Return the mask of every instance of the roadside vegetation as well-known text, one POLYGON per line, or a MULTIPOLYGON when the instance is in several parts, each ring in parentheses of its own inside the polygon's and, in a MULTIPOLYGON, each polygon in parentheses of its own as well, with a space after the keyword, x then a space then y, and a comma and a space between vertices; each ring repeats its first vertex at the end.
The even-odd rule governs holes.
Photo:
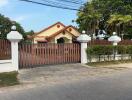
POLYGON ((124 39, 131 39, 132 37, 132 18, 132 1, 130 0, 90 0, 90 1, 85 3, 80 9, 77 14, 78 16, 76 20, 76 21, 79 26, 80 33, 82 30, 86 30, 87 34, 91 35, 92 36, 96 33, 97 35, 97 30, 105 30, 110 36, 114 31, 118 33, 119 36, 123 36, 121 35, 123 34, 124 39))
POLYGON ((111 61, 99 62, 91 62, 87 63, 87 65, 95 67, 100 67, 112 65, 119 64, 132 63, 132 60, 119 60, 117 61, 113 60, 115 61, 111 61))
POLYGON ((104 62, 109 61, 115 60, 116 56, 120 55, 120 59, 122 60, 126 60, 126 58, 127 56, 127 59, 132 60, 132 46, 130 45, 118 45, 118 46, 104 45, 100 46, 102 45, 95 45, 93 46, 89 46, 91 47, 87 48, 86 52, 87 52, 88 59, 91 63, 92 61, 92 60, 96 58, 98 61, 99 62, 101 62, 103 60, 104 62))
POLYGON ((11 86, 19 84, 19 82, 17 78, 18 72, 10 72, 6 73, 0 73, 0 87, 11 86))

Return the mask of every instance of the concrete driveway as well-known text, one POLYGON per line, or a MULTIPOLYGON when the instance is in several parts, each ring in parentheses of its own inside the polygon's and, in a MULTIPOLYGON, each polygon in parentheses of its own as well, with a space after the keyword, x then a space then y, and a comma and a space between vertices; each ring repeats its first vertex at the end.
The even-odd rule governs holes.
MULTIPOLYGON (((60 66, 62 65, 57 66, 46 67, 43 69, 46 69, 42 71, 43 68, 31 69, 34 72, 30 72, 30 70, 22 70, 20 75, 21 81, 25 84, 30 84, 31 87, 20 86, 12 87, 4 89, 0 89, 0 100, 132 100, 132 69, 116 68, 105 68, 103 67, 101 68, 85 67, 78 64, 71 64, 73 65, 68 65, 60 66), (26 78, 25 74, 29 75, 26 78), (37 84, 34 87, 33 84, 37 84), (35 75, 40 75, 39 77, 35 75), (53 72, 55 73, 50 73, 53 72), (38 82, 35 81, 37 80, 38 82)), ((132 64, 128 65, 131 66, 132 64)))
POLYGON ((22 70, 19 72, 19 78, 21 82, 21 83, 26 84, 39 85, 37 84, 42 85, 47 85, 58 84, 62 84, 70 81, 74 81, 87 78, 89 77, 102 76, 114 73, 115 72, 117 72, 124 69, 123 65, 122 67, 117 67, 119 66, 115 67, 90 67, 86 65, 76 64, 65 64, 63 65, 56 65, 41 67, 32 69, 28 69, 22 70))

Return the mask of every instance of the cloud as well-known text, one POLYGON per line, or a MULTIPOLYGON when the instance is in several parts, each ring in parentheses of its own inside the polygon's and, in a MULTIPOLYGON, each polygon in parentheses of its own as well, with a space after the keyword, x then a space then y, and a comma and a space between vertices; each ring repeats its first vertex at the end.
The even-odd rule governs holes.
POLYGON ((14 15, 9 17, 11 20, 21 23, 26 21, 31 18, 31 16, 27 14, 22 14, 24 15, 14 15))
POLYGON ((28 18, 28 16, 19 16, 13 19, 16 20, 14 21, 21 22, 28 18))
POLYGON ((8 0, 0 0, 0 7, 2 7, 6 6, 9 2, 8 0))

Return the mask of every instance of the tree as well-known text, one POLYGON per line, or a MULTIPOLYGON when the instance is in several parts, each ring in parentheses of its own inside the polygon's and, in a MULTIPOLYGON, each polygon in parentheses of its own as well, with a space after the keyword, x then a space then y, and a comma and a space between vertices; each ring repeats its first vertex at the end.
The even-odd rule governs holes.
POLYGON ((12 23, 16 26, 18 32, 20 32, 23 36, 25 39, 26 35, 24 30, 20 24, 14 21, 11 21, 9 18, 5 17, 4 16, 0 14, 0 39, 6 39, 7 34, 11 31, 12 23))
POLYGON ((92 31, 92 33, 96 31, 95 30, 99 28, 100 29, 104 29, 111 33, 113 31, 114 31, 118 30, 116 29, 116 25, 119 25, 120 23, 120 30, 122 26, 127 28, 126 25, 131 22, 131 18, 130 17, 132 17, 132 1, 130 2, 129 2, 125 0, 90 0, 92 1, 85 3, 87 4, 83 4, 85 5, 79 9, 83 11, 79 11, 77 15, 78 15, 78 17, 76 21, 79 26, 80 30, 85 30, 90 29, 91 25, 94 26, 96 26, 96 28, 95 27, 91 27, 93 28, 91 29, 95 31, 92 31), (96 22, 94 21, 99 22, 96 24, 92 22, 96 22), (111 32, 111 28, 114 27, 112 31, 111 32), (129 20, 127 19, 128 17, 129 16, 129 20), (117 17, 121 16, 120 17, 120 18, 117 17), (113 20, 115 21, 112 21, 113 20))
POLYGON ((92 4, 93 3, 87 3, 80 9, 84 11, 80 12, 78 12, 77 16, 78 14, 78 17, 76 21, 79 25, 80 30, 79 28, 80 31, 84 30, 88 31, 86 32, 90 34, 91 32, 94 33, 95 33, 95 29, 98 27, 100 16, 101 18, 101 14, 98 12, 96 10, 92 4))
POLYGON ((114 31, 115 31, 120 34, 124 32, 127 28, 127 27, 132 20, 132 16, 130 15, 125 15, 117 14, 113 14, 113 16, 112 14, 107 22, 108 22, 108 27, 112 27, 111 30, 114 31), (113 26, 114 26, 114 27, 113 28, 113 26))

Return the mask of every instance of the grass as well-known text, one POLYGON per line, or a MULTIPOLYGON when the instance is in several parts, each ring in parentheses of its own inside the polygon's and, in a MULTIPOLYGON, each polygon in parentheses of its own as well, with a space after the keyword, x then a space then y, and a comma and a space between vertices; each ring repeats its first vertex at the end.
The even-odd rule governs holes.
POLYGON ((109 66, 107 65, 119 64, 128 63, 132 63, 132 60, 121 60, 117 61, 111 61, 99 62, 91 62, 86 65, 98 67, 99 66, 107 66, 105 65, 109 66))
POLYGON ((19 82, 17 78, 18 72, 10 72, 6 73, 0 73, 0 87, 11 86, 19 84, 19 82))

